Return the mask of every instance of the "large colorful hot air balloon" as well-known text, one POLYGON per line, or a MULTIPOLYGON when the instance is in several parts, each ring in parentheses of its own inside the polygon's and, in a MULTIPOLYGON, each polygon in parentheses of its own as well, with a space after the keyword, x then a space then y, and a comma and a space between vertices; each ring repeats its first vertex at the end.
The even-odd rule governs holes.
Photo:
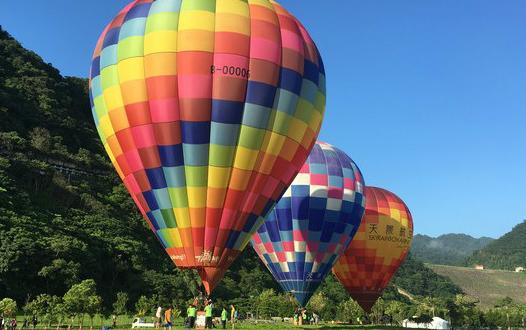
POLYGON ((325 107, 325 81, 323 64, 315 45, 302 25, 276 2, 265 0, 136 0, 123 9, 105 29, 96 46, 91 69, 90 92, 95 123, 109 157, 150 227, 178 267, 198 269, 206 289, 210 292, 256 230, 258 217, 265 215, 284 192, 305 161, 318 135, 325 107))
POLYGON ((353 161, 343 151, 324 143, 317 143, 303 167, 285 194, 268 215, 264 223, 252 238, 252 245, 260 258, 285 291, 293 293, 300 304, 304 306, 330 270, 340 255, 345 251, 359 226, 364 210, 365 202, 363 194, 364 184, 361 172, 353 161))
POLYGON ((365 213, 357 233, 350 245, 334 266, 333 271, 336 276, 353 298, 366 312, 370 312, 373 306, 405 258, 409 250, 413 234, 413 224, 411 214, 404 202, 396 195, 384 189, 372 187, 365 187, 366 205, 365 213))

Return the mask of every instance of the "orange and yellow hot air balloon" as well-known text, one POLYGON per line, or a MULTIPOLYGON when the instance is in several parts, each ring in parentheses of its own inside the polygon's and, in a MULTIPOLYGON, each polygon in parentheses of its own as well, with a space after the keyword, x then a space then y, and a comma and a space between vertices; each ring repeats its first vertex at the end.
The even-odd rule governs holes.
POLYGON ((222 277, 226 269, 246 246, 268 212, 284 193, 306 160, 319 132, 325 107, 325 74, 320 54, 304 27, 280 5, 271 0, 135 0, 122 10, 102 33, 93 56, 90 78, 90 96, 95 123, 104 146, 113 164, 145 219, 177 267, 198 269, 206 289, 209 293, 222 277))
POLYGON ((410 212, 406 205, 398 196, 384 189, 372 187, 365 187, 366 203, 365 212, 357 233, 345 253, 338 260, 332 269, 335 275, 352 297, 366 312, 370 312, 372 307, 385 289, 408 253, 413 235, 413 224, 410 212))

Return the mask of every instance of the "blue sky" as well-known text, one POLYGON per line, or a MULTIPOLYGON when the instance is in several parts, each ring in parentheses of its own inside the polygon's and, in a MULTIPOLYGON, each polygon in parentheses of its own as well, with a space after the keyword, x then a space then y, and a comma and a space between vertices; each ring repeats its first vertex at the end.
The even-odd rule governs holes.
MULTIPOLYGON (((406 201, 413 213, 416 232, 434 235, 455 232, 498 237, 526 218, 526 22, 524 18, 526 2, 519 0, 498 1, 478 0, 397 0, 356 0, 304 1, 282 0, 282 4, 302 21, 318 44, 326 65, 328 88, 328 105, 320 139, 344 149, 358 163, 368 184, 392 190, 406 201)), ((87 76, 92 49, 104 26, 128 0, 100 0, 82 1, 60 0, 39 1, 31 0, 1 0, 0 5, 0 24, 28 48, 36 52, 66 75, 87 76)))

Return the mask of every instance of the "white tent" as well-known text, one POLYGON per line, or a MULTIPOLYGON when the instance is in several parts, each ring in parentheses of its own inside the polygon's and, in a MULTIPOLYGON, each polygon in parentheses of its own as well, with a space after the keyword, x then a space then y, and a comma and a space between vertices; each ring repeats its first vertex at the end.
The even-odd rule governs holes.
POLYGON ((403 327, 408 328, 412 328, 433 329, 442 329, 446 330, 450 329, 450 327, 449 322, 441 318, 437 317, 433 317, 432 321, 429 323, 417 323, 411 320, 407 319, 405 319, 402 323, 403 327))

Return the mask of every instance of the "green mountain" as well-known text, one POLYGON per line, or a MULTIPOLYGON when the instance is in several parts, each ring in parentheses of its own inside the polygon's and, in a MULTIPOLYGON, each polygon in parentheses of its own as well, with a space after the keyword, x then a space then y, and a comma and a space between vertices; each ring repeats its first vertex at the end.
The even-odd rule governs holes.
POLYGON ((466 261, 466 265, 471 266, 477 264, 483 265, 487 268, 509 270, 515 270, 516 267, 522 267, 526 268, 526 219, 525 221, 517 225, 509 232, 498 239, 493 241, 484 248, 473 253, 466 261))
MULTIPOLYGON (((176 269, 142 219, 135 205, 112 168, 99 141, 91 116, 85 79, 61 76, 58 70, 47 64, 36 54, 25 49, 6 32, 0 28, 0 297, 13 297, 21 305, 43 293, 61 296, 74 284, 86 279, 94 279, 104 302, 104 311, 109 312, 118 292, 128 292, 130 299, 128 306, 131 310, 140 296, 147 296, 152 304, 173 302, 180 309, 184 308, 187 301, 199 293, 198 278, 194 272, 176 269)), ((213 295, 220 302, 235 302, 242 310, 257 302, 261 293, 267 289, 281 290, 250 247, 233 265, 213 295)), ((415 295, 452 296, 460 290, 446 279, 435 274, 421 263, 410 258, 393 281, 395 285, 415 295)), ((320 290, 330 300, 328 306, 337 306, 348 297, 341 285, 330 274, 320 290)), ((403 299, 392 286, 386 293, 388 299, 403 299)))
POLYGON ((108 307, 118 291, 128 291, 132 300, 136 300, 140 294, 151 295, 163 290, 168 291, 174 298, 187 296, 180 277, 170 275, 177 274, 146 226, 103 152, 91 117, 87 88, 87 80, 61 76, 58 71, 34 53, 25 49, 6 32, 0 29, 0 297, 12 297, 21 303, 43 292, 61 296, 73 284, 83 279, 92 278, 97 282, 100 293, 108 307))
POLYGON ((488 237, 474 238, 468 235, 462 234, 446 234, 435 238, 425 235, 416 234, 413 239, 411 248, 411 252, 415 258, 426 263, 449 265, 455 265, 459 266, 464 265, 466 258, 472 255, 474 251, 480 250, 493 241, 493 239, 488 237))

